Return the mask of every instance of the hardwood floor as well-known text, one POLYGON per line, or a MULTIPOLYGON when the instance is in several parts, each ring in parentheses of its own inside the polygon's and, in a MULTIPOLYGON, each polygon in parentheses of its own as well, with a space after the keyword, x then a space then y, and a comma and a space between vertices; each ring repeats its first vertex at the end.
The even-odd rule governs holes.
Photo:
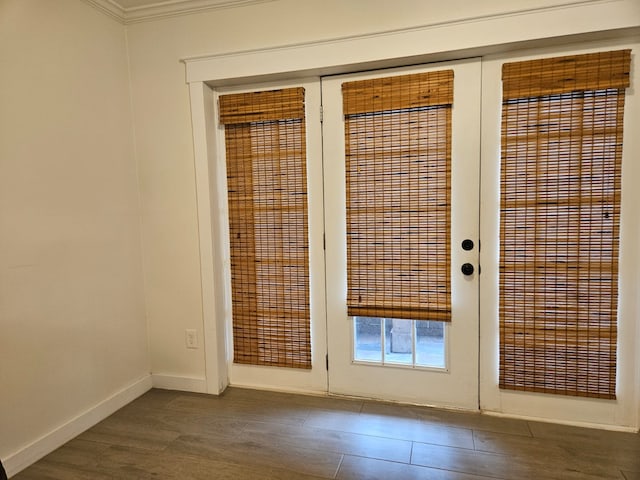
POLYGON ((41 479, 253 479, 270 480, 334 478, 338 479, 461 480, 498 479, 601 479, 640 480, 640 435, 611 432, 500 418, 420 407, 229 388, 221 397, 160 390, 151 391, 14 477, 19 480, 41 479))

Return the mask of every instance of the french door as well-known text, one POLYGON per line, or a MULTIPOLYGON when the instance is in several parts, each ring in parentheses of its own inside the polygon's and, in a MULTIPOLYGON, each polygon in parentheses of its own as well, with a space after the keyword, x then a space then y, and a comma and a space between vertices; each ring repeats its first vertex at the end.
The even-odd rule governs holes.
POLYGON ((479 264, 480 60, 467 60, 423 66, 327 77, 322 78, 324 189, 324 215, 326 241, 328 388, 330 393, 472 409, 478 408, 479 264), (416 273, 417 283, 399 293, 400 298, 422 290, 446 294, 446 302, 434 307, 431 299, 410 298, 408 309, 386 308, 385 302, 394 302, 387 290, 401 288, 416 273), (397 104, 384 99, 386 85, 424 78, 430 83, 412 99, 390 86, 388 96, 396 96, 397 104), (430 287, 430 274, 418 275, 432 263, 448 267, 440 280, 430 287), (442 82, 450 82, 447 100, 434 99, 442 82), (376 106, 358 106, 359 96, 369 97, 376 106), (349 106, 348 92, 354 92, 353 106, 349 106), (442 135, 443 146, 435 145, 437 135, 442 135), (362 299, 375 289, 377 298, 362 299), (429 203, 437 204, 434 210, 422 210, 429 203), (421 302, 427 306, 420 312, 415 312, 421 302), (414 244, 404 243, 418 234, 414 244), (447 176, 442 185, 437 175, 447 176), (434 256, 439 250, 445 259, 434 256), (442 197, 433 196, 438 188, 442 197), (387 235, 385 229, 396 229, 387 235), (358 302, 370 305, 360 308, 358 302))

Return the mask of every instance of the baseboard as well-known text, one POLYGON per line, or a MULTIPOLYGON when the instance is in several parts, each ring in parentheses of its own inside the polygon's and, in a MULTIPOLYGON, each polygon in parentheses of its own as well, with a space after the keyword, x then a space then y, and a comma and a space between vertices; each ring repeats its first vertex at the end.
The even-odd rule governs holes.
POLYGON ((634 427, 615 425, 586 422, 574 421, 566 421, 541 417, 527 416, 512 414, 507 414, 500 412, 486 410, 482 410, 482 414, 490 416, 505 418, 516 419, 535 422, 549 423, 572 426, 612 431, 634 433, 638 433, 639 429, 634 427))
POLYGON ((85 431, 95 425, 152 388, 151 376, 147 375, 116 393, 72 419, 7 457, 3 462, 9 478, 21 471, 85 431))
POLYGON ((162 389, 183 391, 197 393, 207 393, 207 387, 206 378, 196 377, 190 377, 156 374, 152 374, 151 377, 153 387, 162 389))

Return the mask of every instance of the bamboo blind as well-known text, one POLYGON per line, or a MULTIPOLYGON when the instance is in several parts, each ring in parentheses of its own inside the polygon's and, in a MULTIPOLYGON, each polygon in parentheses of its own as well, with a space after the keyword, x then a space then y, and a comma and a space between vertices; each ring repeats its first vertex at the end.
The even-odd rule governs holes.
POLYGON ((453 70, 349 82, 342 84, 346 153, 348 315, 359 316, 451 321, 450 246, 451 108, 453 97, 453 70))
POLYGON ((309 281, 304 96, 303 87, 280 90, 220 96, 220 120, 225 126, 231 266, 234 354, 234 363, 311 369, 309 281))
POLYGON ((624 90, 629 84, 630 51, 626 50, 504 64, 503 71, 500 260, 500 388, 611 399, 615 398, 616 368, 618 259, 624 90))

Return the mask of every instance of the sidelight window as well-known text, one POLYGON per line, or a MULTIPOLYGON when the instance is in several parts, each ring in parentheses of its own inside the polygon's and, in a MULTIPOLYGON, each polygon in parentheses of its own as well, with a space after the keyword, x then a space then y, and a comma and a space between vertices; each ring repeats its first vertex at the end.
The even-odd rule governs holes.
POLYGON ((618 288, 618 275, 623 117, 625 89, 629 84, 630 51, 626 50, 504 64, 503 77, 500 256, 500 388, 602 398, 615 398, 618 288))

